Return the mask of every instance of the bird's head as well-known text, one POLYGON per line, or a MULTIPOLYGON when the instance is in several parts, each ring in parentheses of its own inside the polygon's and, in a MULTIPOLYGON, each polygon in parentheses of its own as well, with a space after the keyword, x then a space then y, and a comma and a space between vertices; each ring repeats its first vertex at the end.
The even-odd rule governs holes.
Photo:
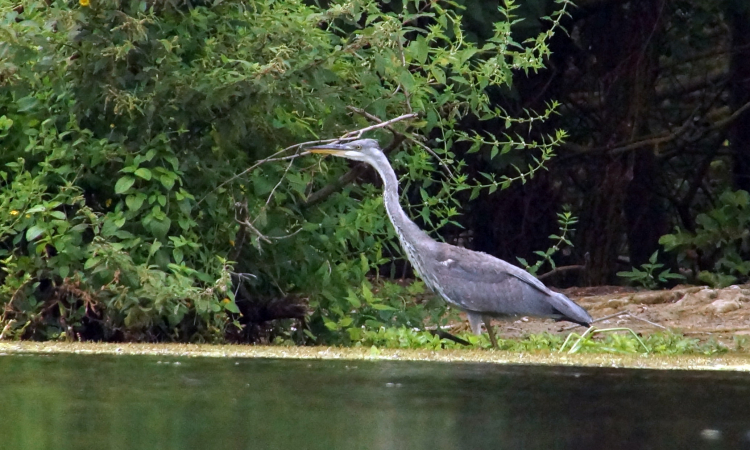
POLYGON ((329 154, 354 160, 366 162, 374 166, 379 166, 378 162, 382 161, 385 157, 377 141, 373 139, 362 139, 340 144, 326 144, 314 146, 306 149, 312 153, 323 154, 329 154))

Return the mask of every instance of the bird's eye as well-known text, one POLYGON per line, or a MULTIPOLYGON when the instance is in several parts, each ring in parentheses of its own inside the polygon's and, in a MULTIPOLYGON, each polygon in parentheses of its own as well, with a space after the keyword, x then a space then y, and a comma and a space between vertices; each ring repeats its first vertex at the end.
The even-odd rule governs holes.
POLYGON ((362 146, 360 145, 355 145, 355 147, 353 147, 357 150, 361 150, 362 146))

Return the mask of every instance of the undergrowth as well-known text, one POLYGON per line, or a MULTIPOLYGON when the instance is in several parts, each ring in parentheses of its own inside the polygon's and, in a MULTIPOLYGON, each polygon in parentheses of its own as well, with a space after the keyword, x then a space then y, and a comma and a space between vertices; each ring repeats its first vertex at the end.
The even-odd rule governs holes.
MULTIPOLYGON (((677 332, 667 331, 639 337, 643 345, 630 333, 607 333, 584 338, 576 353, 599 353, 667 355, 713 355, 734 352, 746 352, 750 350, 750 341, 745 337, 735 336, 731 347, 713 339, 703 341, 677 332)), ((430 350, 449 349, 491 349, 491 344, 486 334, 478 336, 468 332, 460 333, 453 335, 472 344, 468 346, 434 335, 431 331, 401 327, 397 327, 363 331, 361 340, 353 343, 354 347, 374 347, 388 349, 426 349, 430 350)), ((559 352, 565 339, 565 335, 555 335, 547 332, 539 334, 530 334, 520 339, 498 339, 499 350, 513 352, 559 352)))

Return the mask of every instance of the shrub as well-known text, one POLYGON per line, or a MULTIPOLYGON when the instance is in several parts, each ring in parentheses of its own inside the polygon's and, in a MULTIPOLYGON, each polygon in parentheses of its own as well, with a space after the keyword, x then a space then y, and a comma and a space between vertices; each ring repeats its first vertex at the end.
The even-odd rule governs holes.
POLYGON ((542 168, 563 135, 519 138, 513 127, 530 127, 552 114, 554 105, 537 117, 513 118, 491 104, 486 89, 510 86, 513 70, 537 70, 549 52, 546 45, 565 9, 551 18, 552 26, 523 45, 511 40, 513 3, 508 1, 492 37, 480 45, 464 37, 458 6, 448 2, 409 3, 389 12, 373 1, 333 3, 325 9, 297 1, 196 2, 192 3, 100 0, 78 2, 28 0, 17 6, 0 6, 0 144, 5 149, 0 158, 0 231, 2 336, 47 339, 221 340, 246 325, 253 307, 282 299, 301 299, 310 312, 303 341, 346 342, 357 340, 360 327, 411 326, 441 315, 408 305, 401 290, 369 281, 367 277, 398 250, 373 186, 348 187, 314 205, 306 202, 311 192, 329 180, 318 173, 327 164, 311 159, 270 158, 279 148, 298 149, 291 144, 337 135, 400 115, 415 114, 409 122, 393 123, 392 130, 411 144, 393 156, 398 170, 406 169, 405 192, 418 192, 423 203, 412 205, 412 213, 434 230, 452 222, 460 209, 456 194, 471 189, 471 197, 501 188, 542 168), (515 149, 537 151, 530 166, 517 168, 515 178, 487 173, 481 181, 468 179, 452 148, 463 141, 469 152, 483 151, 491 159, 515 149), (458 127, 467 118, 505 122, 508 132, 505 136, 478 134, 458 127), (428 136, 452 175, 447 178, 434 173, 424 142, 428 136))

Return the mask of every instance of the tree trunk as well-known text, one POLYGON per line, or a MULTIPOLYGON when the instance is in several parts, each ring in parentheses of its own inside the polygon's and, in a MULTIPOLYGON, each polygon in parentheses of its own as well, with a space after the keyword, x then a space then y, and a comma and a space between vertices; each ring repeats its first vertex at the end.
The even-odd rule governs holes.
POLYGON ((626 245, 620 237, 627 234, 633 261, 640 261, 656 249, 664 218, 653 190, 652 181, 656 173, 653 149, 647 148, 635 153, 623 153, 617 150, 618 144, 647 134, 647 113, 653 94, 657 71, 657 59, 652 50, 660 29, 660 14, 663 7, 663 1, 635 0, 624 4, 604 3, 600 10, 590 16, 584 31, 596 60, 594 70, 599 82, 599 94, 603 104, 597 128, 599 132, 594 138, 592 147, 610 147, 610 151, 599 157, 599 161, 589 165, 587 184, 591 186, 591 196, 587 196, 581 216, 584 239, 582 250, 589 254, 590 264, 586 281, 590 284, 605 284, 615 281, 615 274, 618 270, 617 257, 626 245))
POLYGON ((647 262, 652 253, 659 249, 659 238, 668 232, 666 212, 663 204, 658 196, 654 181, 658 176, 657 162, 653 152, 649 147, 638 151, 633 156, 633 177, 628 187, 627 196, 624 206, 624 211, 626 219, 630 264, 634 267, 638 267, 647 262))
MULTIPOLYGON (((732 0, 730 4, 728 13, 732 36, 732 47, 730 67, 730 105, 735 111, 750 101, 750 6, 746 0, 732 0)), ((750 192, 750 110, 746 110, 734 121, 730 133, 730 139, 732 154, 734 159, 733 174, 735 187, 750 192)))

